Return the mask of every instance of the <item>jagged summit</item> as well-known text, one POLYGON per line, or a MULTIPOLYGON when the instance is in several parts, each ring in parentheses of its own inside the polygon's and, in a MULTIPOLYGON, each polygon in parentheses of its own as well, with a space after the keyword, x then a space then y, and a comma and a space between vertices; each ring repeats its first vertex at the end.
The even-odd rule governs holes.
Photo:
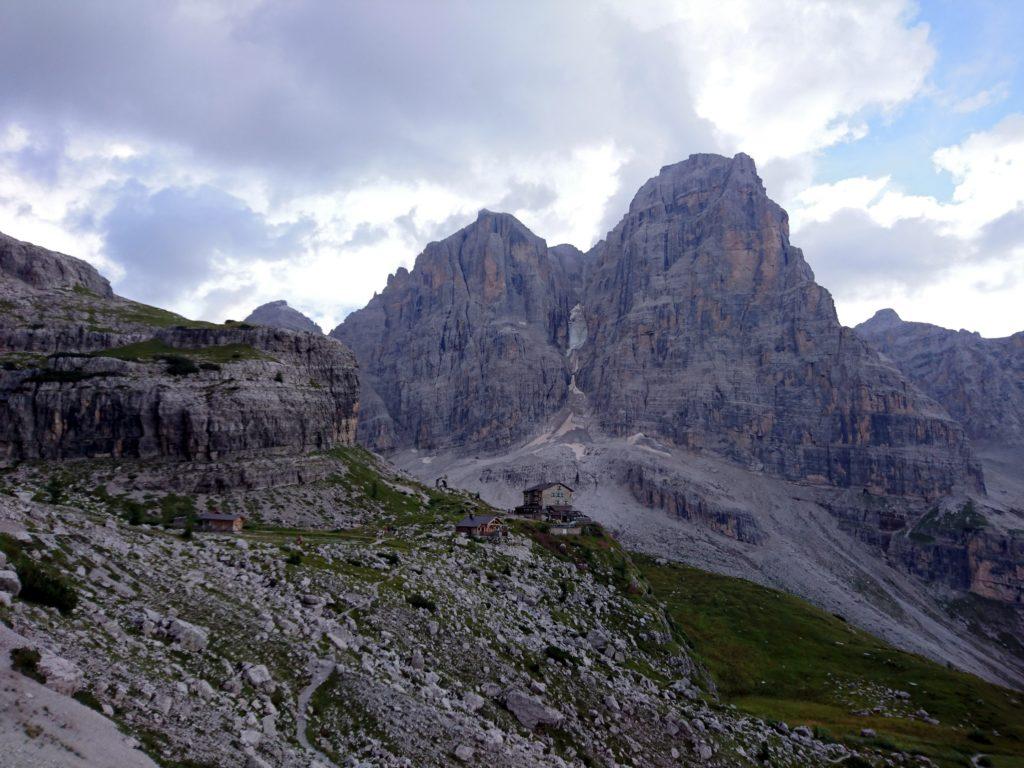
POLYGON ((578 252, 560 248, 554 256, 545 242, 511 214, 483 210, 473 222, 443 240, 429 243, 416 260, 412 270, 399 269, 381 292, 362 310, 352 313, 330 335, 359 350, 356 354, 363 360, 361 434, 379 449, 412 443, 426 445, 510 444, 562 406, 568 387, 564 353, 568 340, 568 315, 578 300, 578 252))
POLYGON ((319 334, 323 333, 321 327, 309 318, 297 310, 289 306, 285 300, 277 300, 262 305, 253 310, 245 320, 245 322, 296 331, 303 331, 319 334))

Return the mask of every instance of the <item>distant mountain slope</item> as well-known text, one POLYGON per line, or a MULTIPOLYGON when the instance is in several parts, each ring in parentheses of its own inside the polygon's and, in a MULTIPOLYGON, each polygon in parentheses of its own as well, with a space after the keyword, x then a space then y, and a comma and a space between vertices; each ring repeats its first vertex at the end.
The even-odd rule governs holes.
POLYGON ((319 325, 297 310, 289 306, 285 300, 278 300, 261 305, 251 312, 244 322, 263 325, 288 330, 309 332, 319 334, 324 333, 319 325))
POLYGON ((903 321, 893 309, 883 309, 854 329, 857 333, 894 362, 914 384, 944 406, 952 416, 961 422, 972 439, 1008 443, 1024 447, 1024 331, 1005 338, 989 339, 965 330, 955 331, 924 323, 903 321))

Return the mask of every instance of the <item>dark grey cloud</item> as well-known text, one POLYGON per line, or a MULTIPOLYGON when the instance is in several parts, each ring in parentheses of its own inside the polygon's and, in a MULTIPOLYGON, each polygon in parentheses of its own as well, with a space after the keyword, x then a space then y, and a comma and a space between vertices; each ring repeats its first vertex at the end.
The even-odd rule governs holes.
POLYGON ((400 234, 404 239, 418 249, 422 249, 427 243, 443 239, 471 223, 472 218, 460 213, 453 214, 440 221, 434 221, 421 225, 416 222, 417 207, 413 207, 407 213, 395 218, 394 223, 397 227, 400 234))
POLYGON ((554 188, 546 184, 513 180, 509 185, 507 193, 498 201, 492 205, 484 206, 490 209, 501 211, 513 211, 520 210, 539 211, 551 205, 557 198, 557 193, 554 188))
MULTIPOLYGON (((270 192, 272 206, 309 194, 333 194, 384 178, 401 182, 436 182, 469 196, 494 186, 481 169, 501 168, 514 180, 517 163, 572 153, 576 148, 612 142, 630 155, 618 197, 608 203, 617 218, 634 190, 663 164, 716 146, 709 124, 695 116, 687 75, 669 32, 641 32, 601 4, 585 0, 545 3, 399 0, 339 3, 328 0, 266 0, 256 3, 181 3, 168 0, 114 0, 104 3, 37 1, 0 3, 0 131, 14 123, 28 130, 34 141, 18 159, 18 172, 57 186, 66 163, 66 136, 127 142, 140 152, 109 163, 141 185, 126 185, 109 216, 98 222, 99 204, 87 200, 68 216, 68 226, 106 236, 106 254, 129 272, 119 288, 135 297, 166 304, 210 275, 223 257, 288 252, 288 239, 231 196, 214 188, 147 190, 171 162, 201 169, 203 178, 254 179, 270 192)), ((500 201, 481 199, 478 206, 539 210, 550 204, 553 193, 546 185, 514 182, 500 201)), ((414 251, 468 223, 457 217, 423 228, 409 215, 395 222, 414 251)), ((383 228, 363 224, 348 244, 369 245, 384 237, 383 228)))
POLYGON ((375 244, 387 238, 389 232, 388 227, 381 225, 374 225, 368 222, 361 222, 355 229, 349 239, 345 241, 344 245, 354 247, 363 247, 375 244))
POLYGON ((974 257, 974 250, 970 243, 953 236, 941 234, 936 222, 923 219, 898 220, 892 227, 882 227, 861 210, 843 209, 827 221, 807 224, 794 237, 794 244, 801 247, 819 282, 840 299, 870 298, 877 290, 898 286, 910 290, 922 287, 940 278, 952 268, 974 257))
POLYGON ((158 302, 175 297, 213 275, 217 267, 231 260, 245 261, 257 259, 278 260, 294 255, 313 228, 309 221, 302 220, 286 225, 273 225, 239 199, 209 186, 189 188, 168 187, 154 192, 135 182, 130 182, 118 191, 116 203, 97 225, 106 240, 108 256, 126 268, 126 276, 115 286, 121 294, 143 301, 158 302))
POLYGON ((1024 248, 1024 205, 1017 208, 1001 216, 983 227, 977 239, 979 250, 984 257, 995 258, 1008 255, 1013 249, 1024 248))
POLYGON ((128 0, 98 4, 42 1, 0 4, 0 116, 32 124, 84 127, 122 138, 139 138, 185 148, 204 161, 273 172, 278 190, 377 176, 456 179, 472 172, 471 157, 512 158, 539 152, 567 152, 580 145, 612 139, 641 151, 648 176, 664 158, 666 148, 686 152, 714 146, 709 127, 695 116, 679 57, 667 35, 638 32, 601 5, 582 0, 548 3, 393 0, 389 2, 334 3, 327 0, 269 0, 250 7, 227 5, 219 16, 208 5, 188 6, 162 0, 128 0))

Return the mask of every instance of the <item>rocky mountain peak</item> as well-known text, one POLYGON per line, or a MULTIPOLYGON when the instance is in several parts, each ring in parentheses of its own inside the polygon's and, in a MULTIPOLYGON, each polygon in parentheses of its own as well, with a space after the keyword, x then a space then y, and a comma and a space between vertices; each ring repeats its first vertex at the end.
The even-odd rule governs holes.
POLYGON ((887 329, 900 326, 904 322, 895 310, 891 308, 885 308, 877 311, 871 318, 857 326, 857 329, 868 328, 879 330, 887 329))
POLYGON ((111 297, 113 293, 110 283, 91 265, 83 260, 24 242, 0 233, 0 276, 21 282, 32 288, 41 290, 62 289, 84 289, 102 297, 111 297))
POLYGON ((277 300, 262 305, 253 310, 244 321, 248 323, 258 324, 288 330, 309 332, 319 334, 323 333, 320 326, 299 311, 289 306, 285 300, 277 300))
POLYGON ((657 213, 682 212, 691 215, 696 215, 720 199, 727 191, 737 194, 766 194, 763 184, 757 173, 754 161, 747 155, 741 153, 732 158, 714 154, 695 154, 683 161, 662 167, 658 175, 648 180, 638 191, 630 205, 629 213, 634 214, 646 211, 657 213))

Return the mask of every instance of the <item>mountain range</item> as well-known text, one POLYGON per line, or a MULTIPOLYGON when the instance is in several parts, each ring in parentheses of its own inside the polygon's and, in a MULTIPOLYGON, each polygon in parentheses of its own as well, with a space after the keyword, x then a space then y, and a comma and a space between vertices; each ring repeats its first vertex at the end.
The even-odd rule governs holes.
POLYGON ((19 701, 0 720, 0 734, 40 765, 154 765, 136 746, 164 765, 343 765, 360 758, 373 765, 613 766, 618 765, 895 765, 977 758, 981 744, 1003 756, 1019 753, 1019 689, 1024 686, 1024 338, 991 339, 902 320, 888 309, 852 330, 839 323, 831 297, 789 236, 788 214, 769 198, 751 157, 698 155, 664 168, 640 188, 620 222, 589 251, 547 243, 510 214, 486 211, 391 276, 382 291, 328 334, 282 300, 262 305, 243 321, 202 322, 123 298, 85 261, 0 235, 0 686, 19 701), (543 524, 513 519, 500 542, 464 540, 450 530, 459 518, 511 510, 528 486, 555 480, 575 488, 575 505, 597 523, 561 541, 543 524), (244 519, 243 535, 202 534, 192 525, 244 519))

